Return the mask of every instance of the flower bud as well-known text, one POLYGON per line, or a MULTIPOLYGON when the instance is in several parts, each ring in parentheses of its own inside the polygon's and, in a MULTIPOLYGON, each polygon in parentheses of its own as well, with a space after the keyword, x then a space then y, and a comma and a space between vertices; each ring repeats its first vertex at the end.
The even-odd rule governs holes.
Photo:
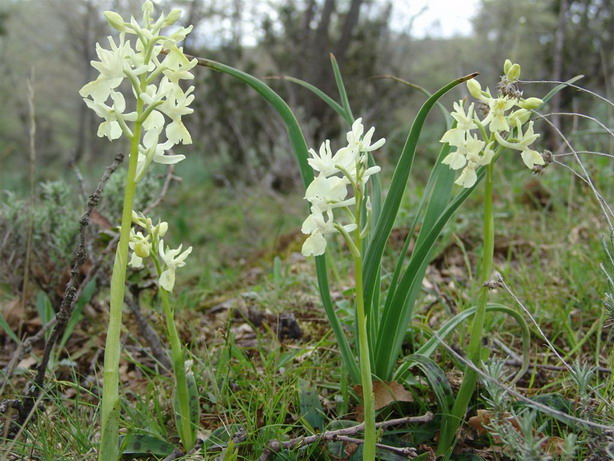
POLYGON ((467 87, 469 92, 474 98, 479 99, 482 97, 481 89, 481 85, 480 84, 477 80, 473 79, 467 81, 467 87))
POLYGON ((150 246, 149 242, 144 241, 140 241, 135 244, 134 249, 135 254, 139 257, 142 258, 148 257, 150 253, 150 246))
POLYGON ((173 9, 169 14, 165 20, 164 22, 164 26, 169 26, 174 24, 181 16, 181 10, 177 9, 173 9))
POLYGON ((510 59, 506 59, 504 63, 504 74, 507 74, 512 66, 513 64, 510 59))
POLYGON ((536 97, 531 97, 520 101, 518 105, 524 109, 531 110, 531 109, 535 109, 543 105, 544 101, 536 97))
POLYGON ((168 223, 166 222, 161 222, 156 226, 157 228, 158 236, 161 238, 163 238, 167 232, 168 230, 168 223))
POLYGON ((504 69, 507 68, 507 70, 505 70, 505 74, 507 78, 510 82, 516 82, 519 78, 521 73, 521 69, 519 64, 515 63, 510 66, 509 67, 508 62, 511 63, 511 61, 507 60, 506 59, 506 64, 504 65, 504 69))
POLYGON ((143 22, 147 25, 149 25, 151 21, 151 15, 153 11, 153 3, 150 1, 152 0, 148 0, 143 3, 142 9, 143 13, 143 22))
POLYGON ((523 125, 529 120, 530 116, 531 115, 529 111, 525 109, 519 109, 509 115, 509 118, 510 124, 514 125, 515 123, 515 119, 518 119, 520 121, 521 125, 523 125))
POLYGON ((112 27, 121 32, 125 32, 126 29, 124 20, 118 13, 111 11, 105 11, 104 14, 108 22, 112 27))

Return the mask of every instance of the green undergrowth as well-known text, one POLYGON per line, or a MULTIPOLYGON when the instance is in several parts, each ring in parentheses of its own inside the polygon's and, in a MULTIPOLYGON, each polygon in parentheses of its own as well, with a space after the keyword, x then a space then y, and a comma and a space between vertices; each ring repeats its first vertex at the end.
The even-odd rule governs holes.
MULTIPOLYGON (((318 298, 314 269, 299 253, 302 240, 300 225, 305 209, 298 192, 287 195, 268 192, 262 186, 219 185, 207 177, 198 185, 187 171, 183 183, 173 186, 159 211, 174 229, 173 240, 193 244, 196 264, 187 265, 183 286, 178 288, 177 323, 182 340, 187 343, 200 397, 201 415, 199 433, 205 440, 205 459, 217 459, 233 436, 239 459, 256 460, 271 439, 283 440, 337 428, 355 420, 359 395, 350 385, 318 298)), ((556 368, 532 367, 517 385, 520 393, 581 418, 609 425, 613 420, 614 379, 608 371, 593 372, 583 394, 567 369, 545 345, 540 329, 567 363, 613 368, 611 349, 613 331, 602 301, 609 284, 600 264, 607 268, 607 257, 600 240, 606 228, 592 192, 560 168, 551 167, 541 176, 531 177, 525 170, 499 171, 494 203, 499 229, 495 246, 495 268, 540 327, 529 321, 532 365, 550 365, 556 368)), ((104 323, 88 310, 54 370, 37 417, 11 447, 7 442, 0 446, 0 455, 8 448, 16 459, 95 459, 95 444, 98 439, 99 342, 90 339, 102 334, 104 323)), ((409 327, 404 351, 411 354, 454 314, 470 307, 481 252, 480 193, 476 191, 442 236, 424 281, 413 324, 409 327)), ((172 415, 172 377, 157 368, 148 345, 139 335, 128 313, 120 378, 123 390, 123 431, 126 459, 140 456, 163 460, 178 442, 172 415)), ((382 434, 386 443, 399 446, 435 446, 440 416, 435 396, 419 373, 405 387, 412 393, 414 402, 397 402, 379 411, 381 419, 435 412, 435 422, 399 427, 382 434)), ((519 425, 531 423, 535 433, 555 443, 573 433, 579 437, 572 457, 568 458, 542 445, 543 453, 557 453, 554 459, 583 459, 608 443, 603 433, 544 415, 530 416, 526 404, 511 397, 505 408, 519 425)), ((458 448, 458 459, 520 459, 511 440, 507 449, 498 448, 503 437, 515 436, 496 421, 491 429, 464 426, 458 448)), ((485 327, 491 359, 521 358, 520 329, 502 315, 488 314, 485 327)), ((351 331, 352 268, 333 249, 329 262, 334 299, 347 329, 351 331)), ((271 460, 349 459, 356 446, 321 443, 284 452, 271 460)), ((454 393, 461 381, 458 359, 441 347, 432 357, 444 372, 454 393)), ((468 412, 471 418, 481 410, 496 419, 497 410, 484 386, 480 386, 468 412)), ((391 236, 393 246, 401 247, 415 204, 406 202, 398 223, 401 229, 391 236)), ((162 318, 145 292, 141 297, 141 307, 159 334, 163 332, 162 318)), ((500 286, 491 293, 491 300, 523 312, 512 295, 500 286)), ((4 393, 17 395, 30 371, 22 369, 4 393)), ((469 331, 462 325, 446 341, 453 346, 465 342, 469 331)), ((593 179, 597 187, 607 190, 608 175, 597 171, 593 179)), ((413 183, 409 196, 420 196, 421 185, 413 183)), ((519 370, 511 364, 505 368, 507 374, 519 370)))

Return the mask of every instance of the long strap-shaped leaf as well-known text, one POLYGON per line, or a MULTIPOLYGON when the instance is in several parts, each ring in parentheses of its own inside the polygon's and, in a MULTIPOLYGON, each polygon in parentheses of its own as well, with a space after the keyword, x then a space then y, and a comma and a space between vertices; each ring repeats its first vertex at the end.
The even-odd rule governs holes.
POLYGON ((364 265, 365 269, 364 278, 365 285, 364 289, 365 307, 368 313, 370 312, 374 293, 378 281, 377 276, 383 252, 391 231, 400 206, 401 201, 410 172, 420 134, 427 116, 437 100, 450 90, 461 83, 475 77, 478 73, 474 73, 453 81, 439 90, 426 101, 416 116, 396 167, 390 187, 374 230, 374 235, 366 252, 364 265))
MULTIPOLYGON (((276 92, 258 78, 227 65, 203 58, 197 58, 199 65, 227 74, 249 85, 261 96, 273 106, 285 123, 289 133, 289 138, 299 165, 301 176, 306 187, 313 181, 313 171, 308 164, 308 150, 304 136, 296 118, 288 105, 276 92)), ((360 382, 360 373, 345 333, 335 313, 328 283, 328 276, 324 256, 317 256, 316 261, 316 268, 319 290, 326 314, 335 335, 342 357, 343 362, 354 382, 360 382)))
MULTIPOLYGON (((400 277, 403 269, 408 249, 422 215, 422 212, 426 209, 423 221, 422 229, 419 235, 422 236, 426 227, 432 225, 432 219, 437 217, 445 208, 449 201, 453 185, 453 180, 456 172, 440 162, 448 155, 451 149, 449 144, 445 143, 442 147, 439 155, 429 177, 425 189, 424 196, 419 205, 414 218, 409 227, 409 231, 402 248, 397 261, 386 297, 386 301, 384 307, 384 312, 389 308, 400 277)), ((374 302, 374 306, 379 305, 374 302)))
MULTIPOLYGON (((486 307, 487 312, 500 312, 508 315, 515 319, 521 329, 523 358, 521 368, 511 382, 514 383, 528 371, 530 355, 530 331, 524 317, 517 311, 507 306, 497 303, 489 303, 486 307)), ((459 326, 475 314, 477 309, 476 307, 472 307, 456 315, 445 323, 437 332, 437 333, 415 352, 414 355, 430 357, 440 343, 446 339, 451 334, 458 329, 459 326)), ((400 381, 406 379, 411 363, 405 362, 395 371, 393 380, 400 381)))
MULTIPOLYGON (((463 189, 444 210, 433 225, 427 229, 427 233, 421 243, 416 247, 409 264, 399 283, 389 307, 383 314, 380 325, 375 352, 375 364, 377 376, 387 379, 392 373, 398 354, 393 351, 400 351, 407 326, 412 314, 412 307, 421 285, 422 278, 426 269, 434 245, 442 230, 452 216, 473 190, 473 189, 463 189)), ((478 181, 482 178, 484 174, 483 169, 478 171, 478 181)))

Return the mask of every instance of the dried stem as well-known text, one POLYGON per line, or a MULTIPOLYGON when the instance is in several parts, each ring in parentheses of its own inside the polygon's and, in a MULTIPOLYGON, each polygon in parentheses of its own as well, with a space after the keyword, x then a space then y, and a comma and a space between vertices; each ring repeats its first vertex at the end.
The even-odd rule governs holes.
MULTIPOLYGON (((351 436, 364 431, 364 422, 355 426, 332 431, 327 431, 320 434, 304 437, 298 437, 287 441, 281 442, 274 440, 270 441, 267 445, 267 449, 260 455, 259 461, 265 461, 270 459, 273 454, 284 450, 293 449, 299 446, 303 446, 324 441, 330 441, 341 440, 341 437, 351 436)), ((433 417, 433 413, 428 412, 421 416, 400 418, 377 423, 375 428, 385 428, 393 426, 414 423, 424 423, 432 421, 433 417)), ((378 448, 386 449, 390 451, 399 450, 399 448, 378 444, 378 448)), ((363 443, 363 440, 355 439, 351 439, 352 443, 363 443)))
MULTIPOLYGON (((110 177, 123 160, 124 154, 118 154, 111 165, 104 172, 93 194, 89 197, 86 210, 80 219, 79 245, 75 253, 74 261, 69 282, 66 287, 60 307, 56 315, 54 328, 45 346, 42 359, 37 368, 37 373, 20 406, 16 423, 17 427, 23 426, 28 419, 42 390, 49 361, 53 347, 64 330, 72 312, 76 298, 81 267, 87 259, 86 240, 86 230, 89 225, 91 214, 100 201, 103 188, 110 177)), ((12 436, 16 436, 14 430, 12 436)), ((8 435, 11 436, 11 430, 8 435)))

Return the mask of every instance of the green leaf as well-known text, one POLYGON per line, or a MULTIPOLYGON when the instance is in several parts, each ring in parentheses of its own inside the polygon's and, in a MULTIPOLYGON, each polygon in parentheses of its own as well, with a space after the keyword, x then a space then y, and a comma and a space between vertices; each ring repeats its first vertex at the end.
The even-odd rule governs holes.
POLYGON ((131 434, 120 438, 120 443, 123 448, 122 453, 125 456, 140 457, 150 456, 151 455, 165 457, 169 455, 174 451, 176 447, 170 443, 157 437, 145 434, 131 434))
POLYGON ((302 379, 299 379, 299 393, 300 415, 308 425, 308 429, 313 432, 320 432, 324 426, 324 411, 320 402, 316 388, 310 385, 310 383, 302 379))
POLYGON ((4 315, 0 313, 0 326, 5 333, 17 344, 19 344, 19 339, 15 333, 13 331, 8 323, 4 317, 4 315))
POLYGON ((349 115, 343 107, 333 99, 321 90, 315 86, 307 82, 300 79, 288 76, 284 76, 280 78, 282 78, 289 81, 297 84, 307 89, 313 93, 317 96, 336 112, 347 122, 351 125, 353 121, 349 115))
POLYGON ((72 334, 76 326, 81 319, 83 310, 85 306, 91 299, 96 289, 96 280, 91 280, 84 288, 79 298, 76 302, 61 339, 58 344, 57 350, 58 354, 62 350, 72 334))
MULTIPOLYGON (((384 79, 389 79, 400 83, 404 85, 417 90, 428 98, 433 94, 423 87, 419 85, 412 83, 408 81, 392 75, 379 75, 373 78, 384 79)), ((440 110, 444 118, 447 128, 451 127, 453 120, 448 109, 440 102, 435 103, 440 110)))
MULTIPOLYGON (((52 320, 55 315, 55 313, 49 298, 42 290, 37 293, 35 305, 38 313, 38 315, 41 320, 42 326, 46 325, 52 320)), ((45 334, 45 338, 48 339, 52 331, 47 331, 45 334)))
POLYGON ((350 125, 354 120, 347 94, 338 64, 334 55, 330 52, 330 58, 337 87, 339 92, 341 103, 344 109, 346 120, 351 120, 350 125))
MULTIPOLYGON (((486 305, 486 312, 500 312, 508 315, 515 319, 521 330, 522 340, 523 362, 521 368, 512 381, 513 383, 520 378, 527 370, 529 365, 530 351, 530 331, 524 317, 517 311, 507 306, 497 303, 490 303, 486 305)), ((466 321, 474 315, 477 309, 476 307, 472 307, 456 315, 445 323, 437 332, 437 333, 413 354, 429 357, 435 350, 442 340, 445 340, 450 334, 458 329, 459 325, 466 321)), ((396 371, 394 376, 394 380, 401 381, 407 377, 407 372, 409 367, 407 363, 403 363, 396 371)))
POLYGON ((408 370, 414 367, 419 368, 422 373, 427 379, 431 388, 435 395, 439 408, 439 412, 443 415, 449 414, 454 401, 454 394, 447 378, 445 374, 435 361, 424 355, 417 354, 413 354, 405 357, 404 362, 408 370))
POLYGON ((453 81, 439 90, 426 101, 418 113, 409 132, 406 142, 394 172, 392 181, 378 220, 375 224, 374 234, 365 254, 364 265, 364 276, 365 284, 364 289, 365 307, 368 314, 371 308, 375 289, 378 281, 376 276, 381 265, 381 260, 385 246, 395 221, 406 186, 412 165, 421 131, 427 116, 434 105, 445 93, 466 80, 473 78, 477 74, 472 74, 453 81))
POLYGON ((538 111, 548 102, 559 92, 584 77, 584 75, 578 75, 563 83, 558 85, 548 92, 544 98, 542 98, 544 104, 534 110, 538 111))

